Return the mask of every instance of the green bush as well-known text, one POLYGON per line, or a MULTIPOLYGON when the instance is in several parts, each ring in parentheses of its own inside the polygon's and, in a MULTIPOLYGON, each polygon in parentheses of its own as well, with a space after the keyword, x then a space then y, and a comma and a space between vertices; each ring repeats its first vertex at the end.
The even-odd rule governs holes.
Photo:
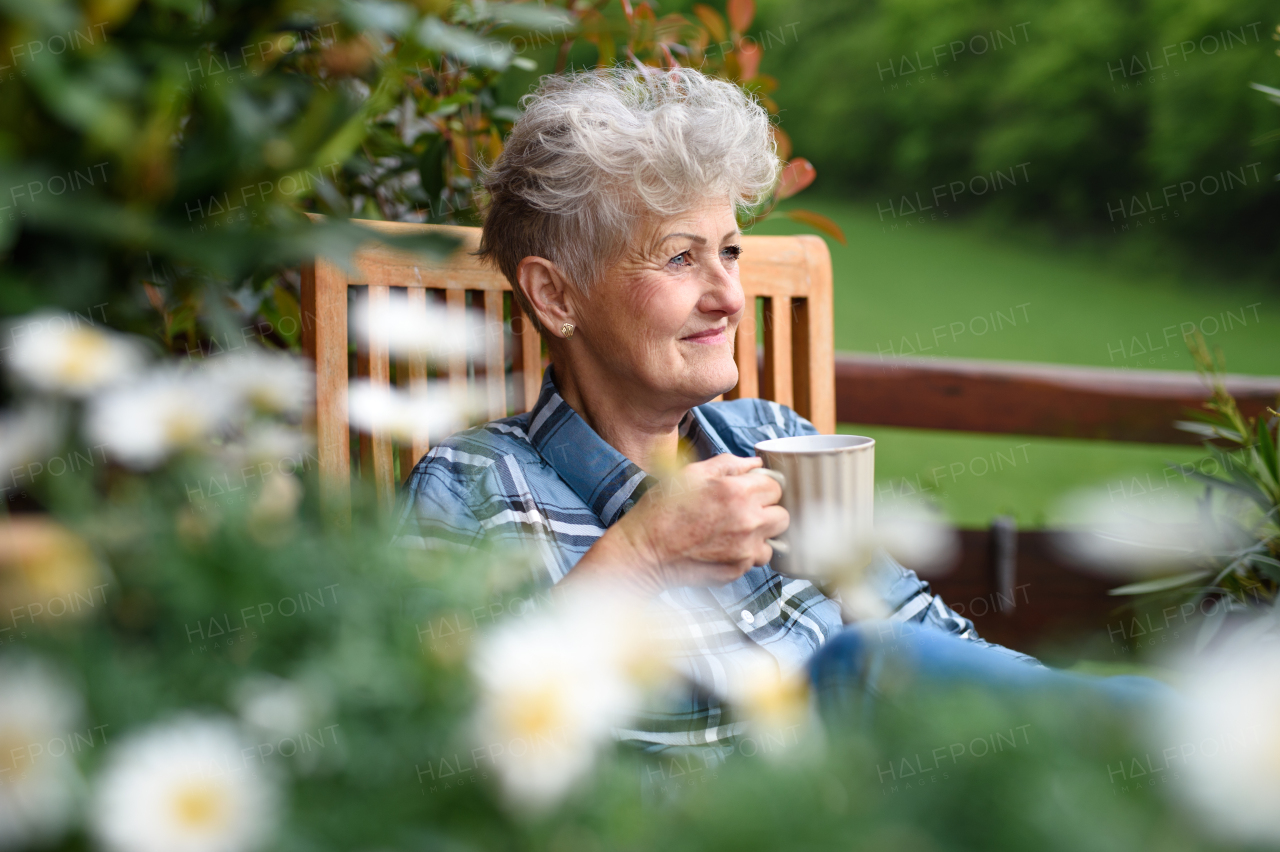
POLYGON ((783 122, 822 173, 827 190, 837 187, 875 201, 886 224, 912 221, 916 193, 929 205, 934 186, 945 186, 934 209, 951 217, 979 205, 1011 216, 1047 218, 1074 229, 1121 233, 1146 229, 1201 246, 1226 245, 1276 257, 1272 237, 1279 219, 1274 175, 1280 168, 1275 144, 1254 142, 1277 125, 1276 109, 1248 83, 1274 83, 1280 74, 1273 52, 1274 7, 1264 2, 1219 0, 1116 2, 1104 0, 982 0, 960 3, 943 0, 764 0, 759 25, 765 33, 794 24, 795 37, 766 45, 763 67, 780 79, 783 122), (983 175, 994 185, 984 193, 981 179, 983 175), (952 195, 954 181, 966 184, 952 195))

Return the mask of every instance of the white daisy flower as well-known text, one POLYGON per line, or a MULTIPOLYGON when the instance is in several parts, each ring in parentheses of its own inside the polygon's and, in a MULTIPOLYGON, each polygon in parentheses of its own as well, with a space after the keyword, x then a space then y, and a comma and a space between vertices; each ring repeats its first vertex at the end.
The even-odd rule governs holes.
POLYGON ((43 515, 28 513, 8 517, 0 522, 0 611, 7 612, 10 619, 36 619, 41 612, 49 613, 55 605, 70 619, 83 617, 90 607, 74 606, 73 596, 101 589, 106 578, 104 568, 86 541, 72 531, 43 515))
POLYGON ((47 843, 62 833, 73 816, 81 782, 67 742, 80 720, 82 707, 79 695, 52 670, 38 660, 9 657, 0 660, 0 850, 47 843))
POLYGON ((234 700, 245 723, 261 735, 269 737, 293 737, 320 723, 322 701, 309 690, 297 682, 265 674, 257 674, 239 684, 234 695, 234 700))
POLYGON ((278 791, 259 767, 244 758, 241 750, 245 745, 233 724, 223 720, 188 718, 147 730, 118 745, 98 779, 90 814, 90 828, 96 839, 112 852, 247 852, 266 844, 276 824, 278 791))
POLYGON ((406 294, 393 291, 386 303, 378 304, 363 299, 352 312, 351 329, 354 336, 367 346, 374 342, 375 336, 385 341, 391 354, 402 357, 425 356, 428 360, 437 361, 459 354, 473 357, 483 353, 486 333, 502 335, 506 332, 501 324, 487 328, 482 315, 472 309, 460 313, 451 311, 430 301, 424 306, 411 307, 406 294))
POLYGON ((250 467, 254 468, 256 477, 266 477, 276 473, 290 474, 305 470, 315 458, 311 453, 313 442, 310 436, 300 428, 276 422, 258 420, 249 424, 240 436, 217 448, 216 459, 231 473, 239 473, 250 467))
POLYGON ((345 751, 339 740, 338 725, 329 723, 333 709, 332 694, 324 681, 286 679, 261 673, 250 676, 236 686, 232 698, 246 729, 260 743, 255 759, 262 760, 278 756, 289 760, 294 771, 304 775, 312 774, 326 764, 333 766, 344 760, 345 751))
POLYGON ((8 488, 23 480, 24 485, 30 483, 28 477, 33 475, 25 466, 33 462, 42 462, 53 453, 63 429, 62 419, 52 407, 38 404, 28 406, 17 412, 0 414, 0 489, 8 488))
POLYGON ((482 693, 477 719, 478 746, 491 756, 509 802, 520 810, 544 810, 553 806, 589 773, 601 748, 611 740, 612 727, 624 723, 637 708, 637 692, 618 663, 617 645, 583 631, 575 621, 554 610, 511 621, 480 640, 472 663, 482 693))
POLYGON ((789 536, 794 554, 791 564, 803 566, 804 574, 821 582, 850 586, 860 584, 877 551, 883 550, 907 567, 917 571, 942 570, 949 566, 958 552, 958 536, 937 512, 919 501, 891 500, 876 503, 873 522, 852 516, 847 510, 833 504, 817 503, 804 506, 789 536))
POLYGON ((259 411, 276 414, 302 414, 311 406, 314 398, 315 378, 312 370, 304 360, 290 354, 254 347, 207 359, 202 365, 214 383, 220 385, 225 392, 239 399, 248 407, 259 411))
POLYGON ((1069 495, 1055 511, 1059 518, 1055 526, 1062 530, 1054 538, 1055 546, 1075 562, 1102 572, 1124 576, 1156 576, 1199 566, 1207 556, 1229 550, 1244 543, 1234 539, 1230 530, 1217 524, 1202 510, 1194 490, 1169 488, 1150 495, 1133 497, 1095 490, 1085 490, 1069 495))
POLYGON ((848 623, 857 623, 888 619, 892 612, 880 594, 860 577, 847 580, 838 580, 827 586, 834 594, 848 623))
POLYGON ((816 502, 802 507, 787 534, 790 545, 790 555, 786 563, 786 571, 791 575, 810 580, 839 602, 846 617, 853 621, 871 620, 886 617, 889 613, 879 595, 867 585, 868 569, 880 544, 877 533, 869 524, 870 519, 854 519, 847 510, 835 504, 816 502))
POLYGON ((628 687, 634 690, 636 702, 647 694, 660 694, 673 685, 680 675, 673 662, 689 644, 688 619, 660 598, 645 599, 605 583, 590 583, 562 590, 557 605, 558 619, 575 635, 592 637, 595 649, 609 669, 618 672, 628 687))
POLYGON ((293 533, 292 523, 304 496, 303 484, 294 476, 287 473, 277 473, 266 477, 248 514, 248 528, 251 535, 259 544, 276 545, 289 540, 293 533))
POLYGON ((86 417, 86 429, 93 443, 103 445, 108 453, 127 465, 141 469, 154 467, 174 452, 200 443, 229 422, 238 411, 237 399, 221 384, 211 381, 199 371, 164 366, 140 381, 107 391, 93 399, 86 417))
POLYGON ((871 560, 875 545, 868 521, 855 518, 838 505, 824 502, 814 502, 803 505, 793 521, 787 534, 791 555, 788 565, 792 574, 821 583, 861 576, 871 560))
POLYGON ((804 669, 783 671, 776 658, 764 651, 754 651, 747 654, 735 655, 731 665, 726 665, 727 693, 724 697, 743 715, 752 729, 763 734, 779 734, 807 724, 813 715, 808 682, 804 669))
POLYGON ((409 442, 416 436, 453 432, 462 425, 460 407, 454 400, 445 382, 432 383, 425 394, 406 393, 387 386, 378 385, 366 380, 351 382, 349 389, 349 418, 352 425, 364 432, 385 431, 395 440, 409 442))
POLYGON ((875 537, 878 545, 903 566, 925 575, 943 573, 953 565, 959 553, 959 537, 953 528, 947 524, 936 510, 919 501, 895 499, 876 506, 875 537))
POLYGON ((1277 722, 1277 709, 1280 705, 1280 645, 1265 640, 1244 646, 1237 644, 1194 663, 1184 686, 1185 699, 1169 705, 1156 745, 1176 779, 1176 791, 1197 810, 1214 833, 1242 842, 1272 845, 1280 841, 1280 748, 1280 726, 1277 722))
POLYGON ((143 363, 143 350, 136 340, 107 329, 89 324, 69 314, 38 313, 20 319, 10 325, 9 332, 13 341, 10 369, 22 381, 40 390, 81 396, 133 376, 143 363))

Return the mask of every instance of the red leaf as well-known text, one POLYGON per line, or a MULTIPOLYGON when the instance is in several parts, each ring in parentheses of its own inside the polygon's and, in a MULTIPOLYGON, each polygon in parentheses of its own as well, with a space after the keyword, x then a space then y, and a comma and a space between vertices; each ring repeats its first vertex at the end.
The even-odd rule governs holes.
POLYGON ((629 0, 621 0, 622 9, 623 9, 626 20, 631 23, 633 19, 633 10, 629 0))
POLYGON ((744 83, 756 77, 762 55, 762 50, 756 43, 743 43, 739 46, 738 52, 741 74, 741 79, 744 83))
POLYGON ((754 0, 728 0, 727 11, 731 29, 740 34, 745 33, 750 25, 755 13, 755 5, 754 0))
POLYGON ((842 245, 847 245, 847 240, 841 228, 833 221, 827 217, 809 210, 789 210, 784 215, 791 219, 809 226, 835 239, 842 245))
POLYGON ((803 158, 796 158, 787 164, 782 171, 776 195, 777 200, 782 200, 793 196, 809 186, 816 177, 816 171, 810 162, 803 158))

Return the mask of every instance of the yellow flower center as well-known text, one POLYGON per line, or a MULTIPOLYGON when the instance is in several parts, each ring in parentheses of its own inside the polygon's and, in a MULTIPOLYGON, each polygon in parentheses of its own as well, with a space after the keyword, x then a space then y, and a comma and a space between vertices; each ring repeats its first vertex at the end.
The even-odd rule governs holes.
POLYGON ((73 385, 92 378, 100 367, 104 351, 104 338, 98 333, 88 329, 78 328, 66 334, 59 370, 62 380, 73 385))
POLYGON ((267 388, 263 386, 259 386, 251 389, 249 393, 249 398, 253 406, 258 409, 267 412, 271 412, 276 411, 279 407, 279 403, 275 395, 267 388))
POLYGON ((202 434, 202 421, 200 417, 187 411, 173 411, 167 419, 166 424, 166 436, 172 444, 179 446, 190 444, 202 434))
POLYGON ((762 721, 774 724, 780 724, 797 721, 805 716, 808 706, 808 691, 807 684, 801 677, 781 678, 751 695, 750 706, 751 714, 762 721))
POLYGON ((27 732, 12 726, 0 728, 0 782, 17 783, 32 768, 33 762, 30 756, 29 745, 35 738, 27 732))
POLYGON ((211 828, 224 821, 228 807, 225 790, 218 786, 206 783, 192 783, 178 790, 173 799, 173 809, 179 823, 186 828, 197 830, 211 828))
POLYGON ((660 685, 672 673, 668 657, 649 648, 637 646, 623 657, 622 668, 631 683, 650 688, 660 685))
POLYGON ((508 714, 508 720, 516 736, 535 741, 552 733, 561 717, 561 692, 553 685, 549 685, 516 701, 508 714))
POLYGON ((79 612, 84 597, 90 593, 97 571, 93 555, 83 540, 64 528, 45 520, 13 519, 0 524, 0 610, 41 602, 48 614, 51 604, 68 613, 79 612), (63 598, 62 605, 53 603, 52 598, 63 598), (82 595, 79 602, 72 598, 74 594, 82 595))

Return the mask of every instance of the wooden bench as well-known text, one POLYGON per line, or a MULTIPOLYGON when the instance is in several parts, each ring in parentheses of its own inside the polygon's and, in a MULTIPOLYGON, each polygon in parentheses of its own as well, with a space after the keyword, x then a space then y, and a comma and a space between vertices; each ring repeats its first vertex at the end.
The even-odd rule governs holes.
MULTIPOLYGON (((512 297, 509 284, 499 272, 479 263, 471 253, 479 243, 479 228, 368 221, 360 224, 387 235, 442 233, 458 240, 461 246, 443 263, 427 263, 423 258, 373 242, 354 256, 354 275, 321 258, 302 269, 303 350, 316 362, 317 444, 323 501, 336 517, 349 517, 353 467, 347 393, 352 377, 365 378, 382 386, 423 387, 432 373, 457 386, 483 387, 488 403, 487 420, 527 411, 536 399, 544 362, 541 340, 512 297), (424 360, 394 360, 375 328, 370 345, 351 349, 348 334, 348 309, 355 298, 386 304, 393 290, 403 290, 409 309, 425 312, 428 298, 461 315, 467 308, 484 313, 483 354, 474 359, 459 354, 433 370, 424 360)), ((816 236, 747 236, 742 239, 741 282, 749 304, 761 303, 764 325, 757 329, 756 310, 748 310, 741 321, 734 347, 741 380, 731 397, 762 397, 793 407, 827 434, 835 431, 834 354, 830 255, 825 243, 816 236), (761 360, 757 362, 757 341, 764 345, 761 360)), ((397 447, 388 434, 358 435, 358 473, 373 484, 379 505, 388 511, 395 502, 395 487, 430 446, 425 436, 397 447)))
MULTIPOLYGON (((741 382, 729 396, 760 396, 792 406, 828 434, 837 422, 980 433, 1186 445, 1198 439, 1172 426, 1210 395, 1196 374, 960 360, 925 360, 834 352, 830 255, 819 237, 747 237, 743 239, 742 284, 749 301, 760 303, 765 325, 758 329, 754 310, 743 316, 735 346, 741 382)), ((393 506, 396 486, 430 445, 424 438, 399 447, 385 434, 353 436, 347 419, 347 386, 353 376, 410 388, 434 375, 454 383, 485 387, 490 419, 528 410, 538 390, 544 361, 540 339, 522 316, 505 279, 470 256, 478 241, 478 229, 366 221, 365 226, 385 234, 444 233, 459 240, 462 248, 444 263, 428 264, 421 259, 374 243, 356 255, 354 276, 321 259, 303 268, 303 349, 315 360, 317 372, 317 438, 324 502, 336 518, 349 517, 352 472, 372 482, 382 509, 393 506), (393 289, 404 289, 411 309, 424 309, 430 298, 452 310, 482 310, 489 327, 502 327, 506 333, 487 334, 483 355, 471 360, 459 355, 440 367, 394 359, 376 337, 368 349, 350 347, 347 310, 354 299, 388 300, 393 289), (359 445, 354 471, 351 444, 359 445)), ((959 605, 989 640, 1032 651, 1043 641, 1091 631, 1105 636, 1125 601, 1106 595, 1112 583, 1082 572, 1056 554, 1046 530, 1019 531, 1006 519, 997 519, 989 529, 961 530, 962 552, 957 568, 933 584, 948 602, 959 605)), ((1228 385, 1248 415, 1277 403, 1280 378, 1230 377, 1228 385)))

